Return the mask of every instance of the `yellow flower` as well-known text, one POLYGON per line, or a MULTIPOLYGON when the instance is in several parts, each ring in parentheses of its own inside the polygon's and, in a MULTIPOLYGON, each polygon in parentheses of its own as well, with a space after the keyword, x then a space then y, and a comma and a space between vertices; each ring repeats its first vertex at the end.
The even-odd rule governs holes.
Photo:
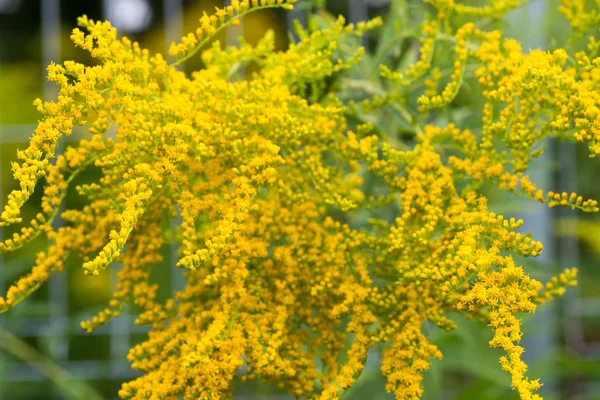
MULTIPOLYGON (((369 122, 353 127, 346 114, 357 106, 346 105, 329 89, 326 81, 357 64, 365 49, 342 53, 339 46, 381 25, 381 19, 348 26, 342 17, 322 29, 299 29, 300 42, 283 52, 275 51, 273 32, 256 44, 224 49, 218 43, 203 49, 216 33, 250 12, 269 7, 290 8, 294 0, 232 0, 231 5, 199 18, 199 28, 171 47, 174 65, 116 33, 109 23, 80 18, 71 40, 97 59, 94 67, 71 62, 48 66, 48 77, 61 88, 56 102, 34 102, 43 116, 26 150, 19 151, 12 169, 19 188, 9 194, 0 218, 0 226, 22 223, 20 211, 41 178, 46 182, 38 215, 0 245, 0 253, 14 251, 44 233, 52 244, 38 255, 30 272, 16 281, 0 300, 0 313, 8 311, 63 268, 71 253, 83 260, 84 273, 99 275, 116 260, 123 265, 109 306, 81 325, 88 333, 116 317, 130 304, 140 309, 135 323, 152 326, 146 340, 130 349, 128 360, 142 375, 122 385, 121 398, 232 398, 235 380, 261 379, 276 384, 294 397, 339 399, 360 377, 369 349, 383 348, 381 370, 387 380, 386 389, 399 399, 421 397, 423 373, 442 352, 422 332, 423 323, 432 323, 446 331, 456 328, 448 313, 458 311, 484 322, 495 332, 489 346, 505 350, 499 365, 512 376, 512 386, 523 399, 538 399, 539 381, 526 376, 519 313, 535 311, 538 305, 564 293, 566 287, 575 284, 576 269, 568 269, 544 285, 515 264, 513 254, 532 258, 542 253, 543 244, 518 231, 524 221, 492 213, 480 187, 486 183, 533 200, 595 213, 599 203, 571 193, 557 193, 538 188, 526 173, 531 161, 542 154, 541 142, 550 137, 570 135, 587 145, 592 156, 600 154, 599 107, 600 59, 594 57, 599 45, 591 40, 588 52, 576 54, 577 66, 569 66, 566 50, 522 52, 517 41, 503 39, 500 32, 477 30, 475 22, 482 16, 497 18, 521 3, 516 0, 494 0, 480 7, 430 0, 438 12, 423 24, 420 55, 413 65, 396 71, 381 66, 381 75, 392 87, 391 92, 362 102, 364 113, 390 106, 416 130, 415 145, 400 149, 369 122), (476 66, 476 79, 484 95, 480 133, 452 124, 422 124, 424 115, 411 115, 415 107, 425 114, 450 105, 460 89, 467 66, 476 66), (159 284, 150 283, 151 269, 163 266, 163 249, 171 239, 181 245, 177 263, 186 279, 185 287, 168 300, 159 300, 159 284), (74 187, 86 205, 61 212, 66 227, 51 227, 76 176, 94 167, 101 175, 96 181, 74 187), (439 93, 437 87, 445 78, 435 62, 436 47, 449 44, 454 54, 449 78, 439 93), (90 136, 56 157, 57 144, 76 127, 86 127, 90 136), (187 75, 175 67, 202 49, 205 68, 187 75), (249 79, 239 81, 229 76, 239 63, 255 62, 259 67, 249 79), (371 209, 384 206, 397 210, 394 221, 374 217, 371 209), (421 78, 426 89, 416 104, 409 104, 410 94, 421 78), (384 193, 365 193, 371 178, 384 193)), ((579 3, 562 2, 575 10, 579 3)))

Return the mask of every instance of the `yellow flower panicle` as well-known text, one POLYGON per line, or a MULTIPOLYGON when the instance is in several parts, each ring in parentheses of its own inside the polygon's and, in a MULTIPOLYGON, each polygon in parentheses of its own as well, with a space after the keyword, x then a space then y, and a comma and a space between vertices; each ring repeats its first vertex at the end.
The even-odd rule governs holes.
POLYGON ((380 71, 383 78, 404 86, 406 86, 417 79, 423 76, 431 69, 432 59, 434 55, 435 45, 440 29, 438 20, 432 20, 426 22, 422 27, 422 35, 420 39, 421 44, 419 60, 410 66, 407 71, 392 71, 385 65, 380 65, 380 71))
MULTIPOLYGON (((600 24, 600 13, 597 8, 588 9, 586 0, 561 0, 560 3, 559 10, 569 22, 575 34, 574 38, 578 38, 584 36, 592 29, 600 24)), ((598 6, 596 2, 594 6, 598 6)))
POLYGON ((160 190, 161 186, 162 177, 146 163, 136 164, 133 170, 124 173, 122 177, 126 181, 123 185, 123 191, 117 199, 123 206, 123 211, 119 216, 120 230, 111 230, 109 235, 110 241, 105 245, 96 258, 83 264, 84 269, 86 274, 98 275, 99 271, 107 267, 120 254, 124 247, 128 237, 146 208, 147 202, 151 199, 154 185, 160 190))
POLYGON ((444 88, 440 94, 430 94, 419 97, 418 102, 420 112, 426 112, 434 108, 440 108, 449 104, 456 96, 461 85, 468 56, 466 43, 476 26, 472 23, 468 23, 458 29, 454 38, 456 42, 454 50, 455 56, 453 67, 453 71, 450 77, 450 82, 444 88))
POLYGON ((518 345, 522 336, 520 321, 515 314, 519 312, 535 312, 536 306, 533 300, 541 288, 541 283, 526 275, 521 267, 516 266, 511 258, 507 258, 504 267, 499 271, 495 271, 480 277, 473 287, 471 291, 463 296, 458 304, 460 308, 475 308, 486 307, 489 318, 489 323, 495 334, 490 343, 491 347, 503 349, 507 355, 500 358, 502 369, 512 374, 512 386, 520 395, 524 399, 542 399, 535 393, 541 386, 538 380, 530 380, 525 374, 527 367, 521 358, 524 349, 518 345))
POLYGON ((81 17, 71 40, 99 61, 94 67, 71 62, 49 66, 49 78, 61 87, 57 102, 35 102, 44 117, 13 170, 20 187, 9 195, 0 219, 0 226, 21 223, 20 210, 41 177, 46 179, 40 214, 0 245, 0 254, 18 249, 42 233, 52 241, 38 256, 31 272, 17 280, 0 300, 0 313, 11 309, 43 284, 53 272, 61 271, 71 253, 83 260, 83 272, 98 275, 116 261, 123 265, 109 306, 81 325, 88 333, 118 316, 129 305, 140 309, 136 322, 152 326, 146 340, 130 349, 128 360, 142 375, 122 385, 121 398, 232 398, 234 382, 259 379, 276 385, 296 397, 339 399, 360 377, 369 349, 383 348, 381 371, 387 379, 386 389, 402 400, 422 396, 422 375, 442 353, 421 330, 429 322, 447 331, 456 328, 448 313, 458 311, 488 324, 495 333, 489 345, 506 351, 499 364, 512 375, 512 385, 522 399, 538 399, 539 382, 527 376, 522 354, 519 313, 534 312, 537 306, 564 293, 566 287, 575 284, 576 269, 568 269, 544 286, 515 264, 513 254, 533 258, 543 251, 542 244, 521 231, 524 221, 492 213, 480 188, 486 183, 548 205, 598 212, 598 203, 571 193, 556 193, 538 188, 526 174, 530 162, 541 154, 543 141, 549 137, 570 137, 587 145, 592 156, 599 154, 598 46, 591 40, 589 51, 576 54, 577 66, 568 66, 565 51, 523 53, 518 43, 479 29, 472 23, 449 24, 454 16, 500 16, 520 1, 494 1, 482 8, 471 8, 448 1, 430 1, 440 12, 423 26, 420 58, 404 71, 381 67, 382 77, 394 85, 391 95, 367 100, 364 109, 391 105, 405 117, 411 111, 429 113, 450 105, 461 88, 467 66, 477 66, 476 79, 484 96, 480 134, 454 125, 419 125, 419 115, 412 119, 417 136, 413 147, 400 150, 364 123, 351 130, 346 105, 329 91, 325 80, 355 65, 365 50, 345 54, 337 44, 381 25, 381 19, 349 26, 340 18, 323 29, 299 30, 301 41, 283 52, 275 52, 272 32, 255 46, 223 49, 217 42, 201 55, 207 67, 188 76, 174 67, 201 50, 216 33, 249 12, 268 7, 290 8, 294 1, 243 0, 201 18, 199 30, 172 47, 173 65, 117 34, 110 24, 81 17), (162 250, 172 236, 181 245, 178 263, 187 284, 170 299, 160 299, 157 285, 149 282, 152 268, 163 267, 162 250), (66 227, 52 228, 69 184, 92 166, 102 174, 96 181, 78 185, 75 190, 86 202, 82 208, 62 211, 66 227), (454 57, 449 79, 438 94, 437 85, 445 80, 435 62, 435 46, 453 42, 454 57), (86 127, 91 137, 55 157, 57 142, 77 127, 86 127), (352 222, 384 204, 398 207, 394 221, 372 218, 359 230, 352 222), (237 64, 254 61, 259 67, 249 80, 236 80, 231 73, 237 64), (423 78, 427 91, 413 105, 401 99, 423 78), (365 192, 363 181, 369 176, 378 180, 387 192, 377 196, 365 192))
POLYGON ((453 10, 456 14, 460 15, 476 17, 489 17, 497 19, 503 17, 508 12, 515 9, 529 1, 527 0, 490 0, 488 4, 481 6, 474 6, 457 3, 453 4, 453 10))
POLYGON ((212 39, 215 34, 228 26, 237 24, 242 17, 247 14, 256 11, 269 8, 283 8, 288 10, 292 9, 297 0, 232 0, 230 5, 223 8, 216 7, 215 13, 211 15, 205 14, 199 19, 199 26, 194 33, 190 33, 181 38, 181 43, 172 43, 169 49, 169 54, 177 59, 175 65, 179 65, 191 57, 212 39))

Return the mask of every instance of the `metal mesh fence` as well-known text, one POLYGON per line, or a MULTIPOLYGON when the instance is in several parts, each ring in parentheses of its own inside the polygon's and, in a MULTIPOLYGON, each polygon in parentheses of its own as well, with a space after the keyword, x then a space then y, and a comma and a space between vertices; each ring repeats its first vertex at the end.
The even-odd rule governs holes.
MULTIPOLYGON (((25 314, 16 311, 0 317, 0 326, 29 343, 46 351, 49 356, 74 377, 80 379, 110 382, 108 393, 115 393, 120 382, 137 374, 130 369, 126 357, 129 347, 147 331, 146 327, 135 325, 133 315, 123 315, 97 330, 90 336, 79 327, 79 322, 90 317, 69 309, 70 301, 68 293, 70 275, 66 273, 52 275, 43 294, 27 301, 31 306, 25 314), (96 338, 90 341, 96 349, 88 359, 74 359, 72 349, 81 346, 86 346, 86 338, 96 338)), ((581 321, 585 316, 600 316, 600 299, 583 299, 576 288, 571 291, 562 304, 566 318, 562 328, 568 346, 581 354, 592 356, 600 354, 600 346, 586 343, 581 321)), ((60 0, 40 0, 41 55, 43 70, 51 61, 60 62, 60 44, 60 0)), ((0 349, 0 399, 10 399, 11 385, 47 382, 48 378, 41 373, 38 365, 10 357, 0 349)), ((163 0, 162 7, 165 47, 182 36, 182 15, 184 7, 183 0, 163 0)), ((556 161, 562 165, 558 185, 562 190, 575 191, 575 154, 572 146, 566 146, 556 153, 556 161)), ((0 125, 0 147, 27 143, 29 137, 34 129, 35 125, 0 125)), ((563 265, 576 265, 578 261, 578 242, 571 237, 558 240, 559 262, 563 265)), ((171 292, 184 285, 181 272, 174 267, 176 262, 176 248, 171 248, 165 258, 170 266, 171 292)), ((368 13, 366 0, 349 0, 349 21, 354 22, 367 19, 368 13)), ((0 203, 6 199, 10 171, 7 157, 0 161, 0 203)), ((7 283, 10 278, 5 267, 12 261, 0 253, 0 293, 5 293, 7 283)), ((288 31, 294 18, 306 23, 301 10, 286 14, 288 31)), ((43 95, 49 99, 56 93, 53 83, 45 82, 43 95)), ((228 42, 233 43, 240 34, 242 26, 228 32, 228 42)), ((116 274, 120 265, 111 265, 110 286, 114 287, 116 274)), ((33 255, 26 254, 21 256, 23 264, 33 263, 33 255)), ((105 0, 103 7, 105 12, 116 3, 105 0)), ((544 214, 545 226, 550 226, 552 215, 544 214)), ((0 227, 0 240, 4 240, 5 231, 0 227)), ((562 210, 560 216, 570 216, 571 212, 562 210)), ((46 398, 60 398, 57 394, 46 398)))

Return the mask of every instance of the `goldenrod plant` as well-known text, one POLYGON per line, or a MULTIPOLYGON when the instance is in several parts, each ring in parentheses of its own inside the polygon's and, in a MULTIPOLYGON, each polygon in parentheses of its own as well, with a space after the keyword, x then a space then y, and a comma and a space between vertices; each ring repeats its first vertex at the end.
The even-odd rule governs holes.
MULTIPOLYGON (((12 172, 20 187, 9 194, 0 217, 0 226, 22 225, 22 229, 0 245, 2 254, 18 249, 40 235, 48 236, 50 246, 38 255, 32 270, 14 283, 0 301, 0 312, 7 312, 41 286, 72 257, 83 260, 84 274, 105 274, 116 260, 123 265, 110 305, 81 327, 91 333, 131 305, 142 309, 135 322, 152 326, 146 340, 130 349, 128 360, 142 375, 122 385, 118 396, 127 399, 207 399, 232 398, 234 381, 260 380, 277 385, 298 398, 338 399, 352 386, 363 370, 369 349, 381 349, 381 371, 387 380, 386 389, 399 399, 419 399, 423 374, 442 354, 422 330, 427 322, 449 331, 455 327, 451 313, 462 313, 490 327, 495 335, 488 345, 504 350, 499 367, 512 375, 512 386, 522 399, 540 399, 538 378, 529 376, 522 355, 521 313, 531 313, 575 284, 577 271, 571 267, 545 284, 531 277, 512 256, 536 257, 542 253, 542 244, 519 230, 524 221, 490 212, 482 187, 488 185, 552 206, 566 206, 586 212, 598 212, 598 202, 572 193, 555 193, 534 184, 526 173, 532 160, 541 155, 547 138, 571 139, 587 145, 591 157, 600 155, 600 61, 597 42, 591 37, 587 50, 571 54, 564 49, 524 51, 518 42, 485 27, 524 2, 516 0, 492 0, 485 6, 466 6, 450 0, 427 0, 420 30, 409 34, 421 42, 419 59, 411 65, 375 66, 386 90, 376 91, 360 101, 343 101, 341 93, 356 90, 331 81, 358 65, 364 52, 356 38, 383 25, 380 18, 353 25, 340 18, 313 19, 307 28, 297 27, 299 42, 277 52, 270 32, 256 45, 225 48, 210 39, 249 12, 271 7, 292 9, 294 0, 232 0, 230 5, 200 19, 198 29, 171 46, 172 64, 161 54, 152 55, 116 32, 110 24, 81 17, 71 37, 75 45, 89 52, 97 62, 93 67, 69 61, 48 66, 48 78, 61 88, 56 100, 34 102, 42 116, 26 150, 20 151, 12 172), (433 116, 451 106, 470 70, 484 98, 478 130, 468 130, 454 123, 435 125, 433 116), (186 278, 185 288, 163 303, 157 296, 158 285, 149 283, 150 270, 162 261, 162 251, 172 227, 180 246, 178 266, 186 278), (405 143, 385 134, 367 118, 384 110, 403 120, 415 139, 405 143), (74 209, 62 209, 67 190, 77 175, 92 169, 102 172, 98 181, 75 186, 87 205, 74 209), (20 210, 33 193, 39 180, 45 181, 40 212, 25 224, 20 210), (77 127, 85 127, 88 137, 57 155, 57 146, 77 127), (205 67, 189 76, 176 67, 194 56, 201 56, 205 67), (445 51, 452 56, 451 69, 445 73, 436 64, 435 52, 445 51), (232 73, 236 66, 251 62, 259 66, 246 79, 232 73), (379 207, 395 209, 394 219, 377 218, 379 207), (364 180, 376 181, 383 191, 370 192, 364 180), (66 224, 57 228, 51 223, 59 214, 66 224), (356 217, 368 215, 367 224, 355 224, 356 217)), ((597 10, 586 11, 582 1, 563 1, 561 9, 582 41, 597 27, 597 10)))

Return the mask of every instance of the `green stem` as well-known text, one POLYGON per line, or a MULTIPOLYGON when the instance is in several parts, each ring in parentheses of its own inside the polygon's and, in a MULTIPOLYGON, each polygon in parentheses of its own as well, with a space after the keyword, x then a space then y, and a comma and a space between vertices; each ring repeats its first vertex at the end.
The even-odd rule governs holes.
POLYGON ((67 370, 64 369, 52 360, 30 346, 24 341, 5 329, 0 327, 0 347, 17 358, 37 369, 58 387, 62 395, 66 399, 78 400, 82 399, 91 400, 103 400, 102 396, 96 392, 93 388, 82 381, 74 379, 67 370))

